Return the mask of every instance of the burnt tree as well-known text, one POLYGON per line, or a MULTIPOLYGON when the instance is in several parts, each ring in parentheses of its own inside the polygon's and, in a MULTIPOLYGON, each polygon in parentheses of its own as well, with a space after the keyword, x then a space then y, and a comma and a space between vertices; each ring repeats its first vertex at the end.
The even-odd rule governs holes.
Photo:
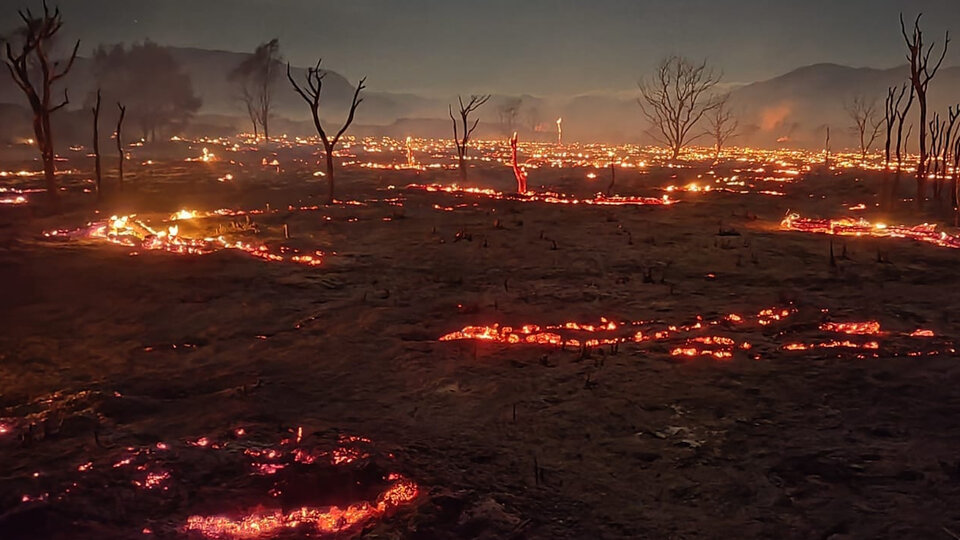
POLYGON ((917 204, 922 207, 926 195, 925 190, 928 166, 930 156, 927 144, 928 104, 927 96, 929 83, 934 78, 944 59, 950 42, 949 32, 947 31, 939 60, 931 65, 931 59, 936 43, 931 43, 928 48, 924 42, 924 37, 920 24, 922 13, 917 16, 914 23, 912 35, 908 35, 902 13, 900 17, 901 28, 908 50, 907 58, 910 62, 910 81, 916 95, 919 108, 919 123, 920 127, 918 131, 919 151, 919 158, 916 177, 917 187, 917 204))
POLYGON ((317 61, 314 67, 308 68, 305 78, 306 86, 301 86, 293 77, 290 64, 287 64, 287 77, 294 89, 309 106, 316 129, 324 147, 326 158, 326 175, 328 183, 328 191, 327 204, 334 204, 335 183, 333 153, 342 136, 353 122, 357 108, 364 100, 359 96, 365 88, 365 77, 360 80, 355 90, 347 119, 335 136, 331 138, 323 128, 319 113, 323 81, 327 73, 320 68, 322 59, 317 61))
POLYGON ((5 47, 5 62, 12 79, 26 97, 32 110, 35 140, 42 157, 46 190, 51 203, 56 203, 59 196, 55 173, 55 155, 51 119, 53 113, 65 107, 70 102, 66 89, 62 101, 55 105, 53 101, 53 86, 69 72, 76 59, 80 44, 78 40, 65 64, 62 60, 51 60, 49 47, 64 24, 58 7, 51 11, 44 0, 42 14, 35 16, 29 9, 17 11, 23 23, 20 42, 16 47, 9 41, 5 47))
POLYGON ((877 118, 876 110, 877 106, 876 101, 868 101, 864 96, 855 96, 850 103, 844 105, 845 110, 854 124, 853 129, 858 138, 861 164, 866 163, 866 157, 879 135, 884 124, 883 120, 877 118))
POLYGON ((905 137, 904 134, 904 126, 915 99, 915 91, 912 85, 904 85, 909 89, 909 93, 907 101, 901 109, 900 105, 903 97, 903 92, 899 95, 895 105, 892 111, 894 119, 896 123, 896 140, 895 151, 896 165, 894 173, 894 179, 889 192, 888 204, 891 206, 900 192, 900 183, 902 176, 903 160, 906 153, 905 148, 905 143, 909 140, 912 129, 912 124, 911 124, 905 137))
MULTIPOLYGON (((957 135, 956 127, 957 121, 960 117, 960 105, 956 105, 956 109, 952 106, 948 108, 948 118, 946 121, 946 129, 940 157, 941 167, 941 182, 945 183, 951 156, 953 149, 954 139, 957 135)), ((953 182, 955 183, 958 172, 954 166, 951 177, 953 182)), ((952 203, 956 202, 954 198, 955 189, 950 188, 950 196, 952 203)))
POLYGON ((904 84, 899 87, 889 87, 885 103, 885 115, 884 119, 885 125, 885 169, 883 183, 880 196, 882 208, 889 209, 896 193, 890 179, 893 147, 894 141, 893 135, 896 127, 896 144, 895 149, 897 162, 896 167, 897 182, 898 187, 901 165, 901 155, 903 122, 912 105, 913 97, 913 90, 910 86, 910 97, 904 109, 903 102, 909 85, 904 84))
POLYGON ((676 160, 684 146, 702 135, 691 135, 692 130, 706 114, 719 106, 719 101, 709 95, 720 81, 721 76, 708 67, 706 61, 696 64, 685 58, 677 56, 671 56, 662 60, 651 80, 639 82, 641 96, 638 100, 642 113, 652 125, 648 132, 652 137, 669 148, 671 152, 672 160, 676 160))
POLYGON ((102 177, 99 132, 99 124, 101 108, 101 92, 98 88, 97 92, 95 105, 92 109, 93 119, 93 148, 95 163, 95 180, 98 200, 102 199, 102 177))
POLYGON ((960 136, 958 136, 955 141, 953 147, 953 168, 954 172, 952 182, 952 189, 955 212, 955 226, 960 227, 960 182, 957 177, 960 175, 960 151, 960 136))
POLYGON ((462 97, 458 96, 460 121, 462 122, 462 136, 460 133, 457 120, 454 115, 452 105, 448 106, 449 115, 453 124, 454 139, 457 149, 457 155, 461 178, 464 183, 467 181, 467 175, 466 160, 468 153, 468 145, 471 136, 479 124, 479 117, 470 126, 470 116, 487 102, 492 97, 489 95, 471 95, 468 102, 464 103, 462 97))
POLYGON ((258 46, 254 53, 246 58, 229 73, 228 79, 238 84, 241 100, 253 125, 255 138, 259 136, 259 128, 262 127, 263 137, 269 141, 269 121, 273 104, 273 89, 282 65, 278 38, 258 46))
POLYGON ((888 87, 887 96, 885 102, 885 114, 884 118, 886 139, 885 137, 885 165, 886 169, 890 168, 892 153, 893 132, 898 120, 902 102, 907 90, 907 85, 905 84, 899 87, 899 93, 897 87, 888 87))
POLYGON ((714 141, 715 161, 719 161, 722 150, 730 138, 736 136, 739 125, 738 120, 734 117, 729 105, 729 93, 717 99, 717 104, 716 108, 712 110, 707 118, 709 128, 709 132, 714 141))
POLYGON ((932 177, 933 183, 933 195, 936 200, 940 200, 941 195, 940 168, 939 158, 944 142, 944 136, 946 132, 946 121, 941 121, 940 113, 935 113, 929 124, 930 146, 931 155, 928 167, 928 177, 932 177))
POLYGON ((510 144, 512 152, 512 167, 517 183, 517 194, 525 194, 527 191, 527 174, 518 162, 518 136, 517 132, 514 132, 510 140, 510 144))
POLYGON ((119 116, 115 134, 116 144, 118 155, 118 178, 121 189, 124 181, 124 167, 125 153, 123 149, 122 136, 122 130, 127 108, 118 102, 117 104, 119 112, 119 116))

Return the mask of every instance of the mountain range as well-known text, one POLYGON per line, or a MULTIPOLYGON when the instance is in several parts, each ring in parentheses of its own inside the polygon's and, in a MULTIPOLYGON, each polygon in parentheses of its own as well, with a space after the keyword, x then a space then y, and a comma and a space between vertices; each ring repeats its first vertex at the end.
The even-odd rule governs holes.
MULTIPOLYGON (((764 147, 822 148, 826 127, 830 125, 835 147, 854 145, 852 123, 844 108, 857 95, 876 102, 877 119, 882 119, 884 98, 888 87, 906 83, 908 66, 886 69, 858 68, 826 63, 802 67, 768 80, 728 86, 731 104, 740 124, 739 135, 732 143, 764 147)), ((516 129, 526 139, 556 140, 556 119, 562 117, 566 141, 652 143, 645 131, 647 127, 636 102, 637 90, 567 97, 495 96, 480 112, 479 137, 501 137, 516 129), (504 114, 509 106, 515 113, 504 114)), ((363 135, 446 137, 452 135, 447 105, 456 101, 456 95, 445 99, 379 90, 371 78, 353 133, 363 135)), ((226 75, 246 57, 245 53, 171 47, 167 48, 188 74, 203 104, 192 126, 195 131, 221 131, 225 133, 248 127, 234 87, 226 75)), ((283 76, 276 82, 274 131, 303 136, 313 132, 309 110, 283 76)), ((7 76, 0 76, 0 113, 0 136, 29 136, 29 120, 23 96, 7 76)), ((335 71, 329 71, 325 81, 321 117, 336 122, 342 120, 356 86, 335 71)), ((944 67, 930 85, 930 110, 944 113, 949 105, 960 104, 960 67, 944 67)), ((77 105, 71 104, 78 122, 82 104, 96 87, 92 60, 80 57, 64 81, 77 105)), ((66 129, 65 138, 82 137, 83 128, 66 129)), ((295 68, 292 75, 302 80, 305 68, 295 68)))

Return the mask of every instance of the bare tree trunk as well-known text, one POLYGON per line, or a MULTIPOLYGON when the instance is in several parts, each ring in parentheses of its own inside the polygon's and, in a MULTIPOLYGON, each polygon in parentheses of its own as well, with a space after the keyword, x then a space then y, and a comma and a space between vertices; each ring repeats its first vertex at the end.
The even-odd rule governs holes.
POLYGON ((512 167, 517 183, 517 190, 518 194, 525 194, 527 191, 527 173, 520 167, 518 159, 518 134, 514 132, 510 142, 512 152, 511 153, 512 160, 511 161, 512 167))
POLYGON ((42 158, 44 169, 45 186, 52 203, 56 206, 59 204, 59 194, 55 174, 55 161, 54 154, 52 150, 52 142, 47 140, 47 146, 42 153, 42 158))
POLYGON ((917 203, 919 208, 923 209, 926 193, 926 185, 927 165, 928 157, 926 145, 926 125, 927 109, 926 98, 925 94, 919 94, 920 119, 919 142, 919 149, 920 155, 916 173, 917 193, 917 203))
POLYGON ((118 173, 120 188, 123 189, 124 175, 124 165, 125 157, 122 140, 122 130, 126 108, 118 102, 118 109, 120 112, 116 132, 116 143, 118 154, 118 173))
POLYGON ((960 150, 960 136, 958 136, 955 142, 953 150, 953 167, 954 171, 952 177, 952 184, 953 202, 955 210, 955 226, 960 226, 960 177, 960 150))
POLYGON ((611 162, 610 164, 611 178, 610 184, 608 186, 606 194, 608 197, 612 195, 615 186, 616 178, 616 171, 615 164, 611 162))
POLYGON ((55 174, 55 156, 53 144, 53 139, 50 124, 50 114, 48 112, 42 115, 41 122, 43 129, 45 139, 42 153, 42 157, 44 168, 44 176, 46 186, 51 199, 57 206, 59 202, 59 194, 55 174))
POLYGON ((335 183, 334 172, 333 145, 325 145, 326 161, 326 172, 328 184, 328 191, 327 204, 334 204, 335 183))
POLYGON ((927 145, 927 114, 928 110, 927 95, 928 86, 938 71, 945 57, 950 41, 949 32, 947 32, 942 48, 941 58, 931 67, 931 56, 934 50, 934 45, 925 46, 920 21, 922 14, 918 15, 914 23, 912 35, 908 35, 902 14, 900 20, 902 33, 908 49, 908 58, 910 62, 910 81, 915 91, 920 110, 920 128, 918 132, 919 146, 919 159, 916 176, 917 188, 917 200, 918 208, 923 209, 926 192, 927 169, 930 156, 927 145))
POLYGON ((59 8, 51 11, 44 1, 42 14, 35 16, 29 9, 17 12, 23 23, 19 34, 22 38, 15 54, 11 40, 5 43, 5 63, 14 82, 25 95, 33 113, 33 125, 37 146, 40 151, 44 169, 44 177, 48 196, 56 212, 59 196, 55 174, 55 158, 50 118, 52 113, 66 106, 70 100, 64 91, 64 101, 54 107, 51 102, 51 86, 70 71, 77 56, 80 43, 76 43, 68 62, 52 61, 47 55, 46 48, 55 38, 63 24, 59 8))
POLYGON ((101 160, 99 140, 99 121, 101 106, 101 92, 98 88, 96 104, 93 109, 93 147, 95 162, 95 176, 98 201, 102 199, 102 179, 101 160))
MULTIPOLYGON (((468 145, 472 134, 479 124, 479 118, 475 119, 471 127, 469 121, 470 115, 476 111, 486 103, 490 99, 491 95, 476 96, 478 95, 471 95, 470 100, 465 104, 462 97, 458 96, 459 106, 459 114, 463 129, 462 138, 459 133, 457 120, 454 116, 452 109, 452 105, 448 106, 448 112, 452 122, 453 127, 454 141, 456 146, 461 179, 462 184, 466 184, 467 180, 467 175, 466 158, 468 151, 468 145)), ((558 127, 562 121, 558 120, 558 127)))
POLYGON ((334 190, 335 186, 333 152, 341 138, 355 119, 356 110, 363 100, 360 96, 365 87, 365 78, 361 79, 356 88, 347 119, 335 136, 330 138, 323 128, 319 112, 323 80, 326 74, 320 67, 321 62, 319 59, 315 66, 308 69, 305 86, 299 85, 293 77, 290 64, 287 64, 287 77, 293 88, 310 107, 315 127, 325 148, 328 184, 328 204, 332 204, 334 200, 334 190))

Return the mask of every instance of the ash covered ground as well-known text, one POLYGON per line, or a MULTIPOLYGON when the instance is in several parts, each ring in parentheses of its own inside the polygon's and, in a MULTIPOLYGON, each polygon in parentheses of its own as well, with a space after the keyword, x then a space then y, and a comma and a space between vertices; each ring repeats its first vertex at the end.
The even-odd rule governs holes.
MULTIPOLYGON (((114 191, 96 208, 85 173, 65 173, 64 213, 45 217, 39 199, 0 208, 0 271, 3 324, 0 333, 0 536, 7 538, 204 538, 211 530, 188 527, 196 516, 286 515, 300 508, 341 508, 329 531, 285 525, 265 530, 264 537, 317 536, 387 538, 945 538, 960 529, 959 376, 953 345, 960 333, 956 271, 959 251, 905 239, 819 235, 780 230, 787 213, 911 224, 949 218, 947 213, 919 216, 906 205, 891 216, 875 209, 881 173, 849 168, 800 170, 785 181, 772 180, 769 163, 695 161, 682 168, 653 167, 618 170, 615 194, 678 200, 670 205, 565 204, 488 194, 423 190, 409 186, 460 182, 454 169, 398 170, 342 167, 338 176, 338 204, 323 205, 326 186, 305 158, 279 152, 279 165, 181 161, 200 152, 183 144, 133 169, 122 193, 114 191), (180 237, 223 237, 281 254, 314 254, 320 266, 263 258, 235 248, 183 255, 91 236, 88 224, 131 213, 155 231, 176 225, 180 237), (665 186, 708 185, 766 165, 767 170, 730 191, 664 191, 665 186), (171 220, 182 208, 207 213, 222 208, 245 211, 171 220), (383 499, 400 482, 410 482, 401 499, 383 499), (287 457, 262 457, 272 448, 287 457)), ((609 171, 599 166, 530 169, 530 187, 583 201, 608 188, 609 171)), ((471 170, 469 185, 508 193, 515 186, 510 168, 484 162, 471 170)), ((27 178, 4 180, 18 190, 40 182, 27 178)))

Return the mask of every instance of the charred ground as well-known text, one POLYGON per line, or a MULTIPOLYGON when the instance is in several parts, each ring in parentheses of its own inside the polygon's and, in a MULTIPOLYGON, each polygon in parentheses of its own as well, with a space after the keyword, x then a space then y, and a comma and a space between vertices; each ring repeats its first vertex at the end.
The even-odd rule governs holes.
MULTIPOLYGON (((4 473, 0 481, 0 532, 13 538, 142 537, 144 528, 161 537, 184 535, 184 520, 209 501, 211 486, 235 495, 237 510, 249 502, 251 486, 231 484, 228 471, 185 474, 208 463, 187 448, 177 453, 172 492, 156 505, 142 504, 144 495, 103 495, 130 487, 94 467, 92 485, 60 502, 22 500, 51 489, 87 462, 109 461, 124 448, 229 437, 238 429, 289 439, 298 428, 319 441, 350 433, 368 438, 388 463, 370 466, 398 472, 420 486, 416 501, 348 533, 374 537, 447 538, 715 537, 936 538, 960 529, 960 462, 957 457, 960 373, 948 342, 957 335, 956 251, 899 239, 833 238, 778 230, 787 210, 832 217, 861 202, 873 208, 879 173, 807 171, 779 195, 681 192, 675 206, 609 207, 552 204, 405 189, 408 183, 454 182, 457 171, 387 171, 342 169, 338 198, 365 203, 323 206, 323 182, 301 169, 248 168, 233 182, 215 181, 234 169, 224 164, 183 164, 180 156, 137 169, 123 194, 111 198, 99 217, 91 212, 82 175, 67 178, 66 214, 56 217, 34 216, 31 204, 5 208, 0 229, 3 329, 0 333, 0 414, 9 432, 0 436, 4 473), (249 217, 216 217, 181 225, 204 235, 217 228, 274 245, 284 244, 327 254, 319 268, 265 262, 230 250, 196 257, 132 250, 91 240, 52 242, 40 232, 79 226, 110 213, 135 213, 158 221, 183 208, 268 208, 278 210, 249 217), (773 307, 792 310, 790 316, 769 326, 718 323, 714 332, 752 345, 727 359, 671 355, 684 340, 580 348, 437 340, 470 325, 549 325, 601 319, 689 325, 737 314, 750 318, 773 307), (829 341, 820 324, 829 321, 879 321, 885 332, 877 349, 787 351, 784 344, 829 341), (933 341, 899 336, 919 329, 933 330, 933 341), (830 238, 838 260, 830 264, 830 238)), ((683 170, 655 169, 618 175, 618 193, 659 197, 661 186, 684 183, 711 168, 705 162, 683 170)), ((598 190, 581 169, 532 170, 530 185, 585 197, 598 190)), ((508 191, 513 181, 508 169, 486 166, 473 170, 471 184, 508 191)))

